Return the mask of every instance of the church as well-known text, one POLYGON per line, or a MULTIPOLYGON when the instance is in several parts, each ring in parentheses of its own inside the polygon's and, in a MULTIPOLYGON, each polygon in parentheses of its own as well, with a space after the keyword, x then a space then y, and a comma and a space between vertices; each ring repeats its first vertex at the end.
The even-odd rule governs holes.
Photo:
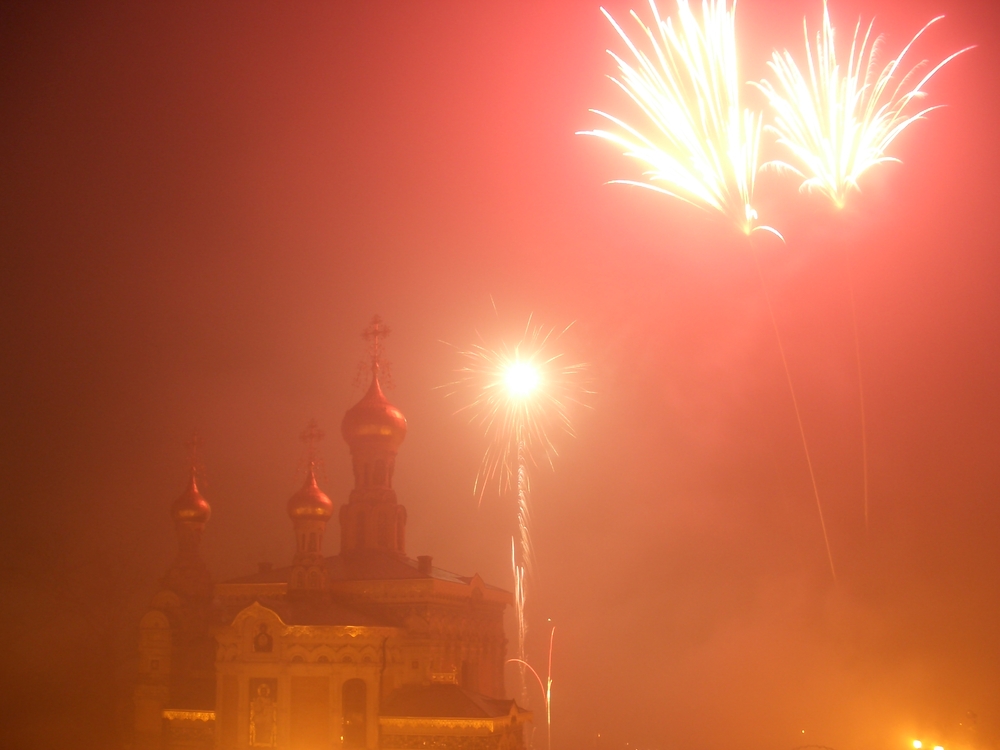
POLYGON ((134 750, 247 750, 251 748, 391 750, 521 750, 524 724, 532 715, 504 695, 505 642, 503 615, 512 595, 474 576, 457 575, 434 566, 431 556, 406 556, 406 510, 392 489, 397 453, 406 435, 406 418, 382 393, 377 353, 372 359, 370 387, 360 401, 345 413, 340 430, 352 456, 354 489, 336 514, 340 535, 340 554, 323 556, 323 539, 336 508, 317 484, 313 451, 301 488, 288 499, 286 509, 295 543, 289 566, 262 565, 253 573, 225 582, 214 582, 198 552, 211 507, 200 493, 194 476, 171 508, 179 550, 139 628, 139 677, 134 694, 134 750))

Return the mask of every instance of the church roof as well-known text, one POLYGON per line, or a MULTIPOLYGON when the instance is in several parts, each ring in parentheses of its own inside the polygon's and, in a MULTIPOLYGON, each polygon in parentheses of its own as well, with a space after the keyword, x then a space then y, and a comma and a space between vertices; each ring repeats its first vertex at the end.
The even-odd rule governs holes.
POLYGON ((217 626, 228 625, 253 602, 275 613, 285 625, 292 626, 306 625, 311 626, 400 627, 400 623, 390 614, 367 607, 363 604, 347 604, 326 592, 311 592, 310 596, 296 597, 255 597, 226 601, 215 601, 213 618, 217 626))
POLYGON ((463 689, 458 684, 410 685, 402 687, 391 694, 382 702, 379 711, 380 715, 393 717, 492 718, 508 716, 516 705, 513 700, 491 698, 463 689))
MULTIPOLYGON (((470 584, 474 577, 461 576, 437 567, 431 567, 427 573, 420 569, 418 560, 378 551, 359 551, 348 555, 337 555, 325 558, 325 565, 327 569, 327 579, 332 582, 338 581, 388 580, 425 579, 429 578, 466 585, 470 584)), ((287 566, 259 571, 252 574, 228 580, 226 584, 256 584, 289 582, 292 566, 287 566)), ((496 590, 503 590, 498 587, 485 584, 486 588, 496 590)))
MULTIPOLYGON (((402 556, 374 551, 360 551, 347 555, 339 555, 326 558, 328 580, 335 581, 423 579, 429 578, 467 585, 472 581, 473 577, 462 576, 440 568, 431 566, 427 571, 421 569, 418 560, 402 556)), ((496 588, 487 584, 486 588, 496 588)))
POLYGON ((341 424, 342 436, 351 447, 357 444, 374 442, 383 443, 397 449, 406 436, 407 426, 405 418, 400 410, 389 402, 382 391, 379 379, 379 366, 377 360, 372 362, 372 379, 368 390, 361 400, 345 413, 341 424))
POLYGON ((172 505, 171 513, 175 521, 182 522, 206 523, 211 515, 210 506, 200 493, 196 483, 195 473, 192 469, 190 481, 187 488, 172 505))

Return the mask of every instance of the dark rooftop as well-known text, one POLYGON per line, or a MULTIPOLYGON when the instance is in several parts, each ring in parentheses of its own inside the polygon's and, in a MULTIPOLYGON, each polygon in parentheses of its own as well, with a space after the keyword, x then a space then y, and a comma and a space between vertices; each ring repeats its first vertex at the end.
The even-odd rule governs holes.
MULTIPOLYGON (((420 571, 417 560, 392 554, 374 551, 367 551, 327 557, 325 561, 330 581, 433 579, 468 585, 473 578, 458 575, 436 567, 431 567, 429 573, 420 571)), ((291 566, 258 571, 252 574, 235 578, 224 582, 230 584, 282 583, 290 581, 291 566)), ((502 590, 497 587, 486 584, 487 589, 502 590)))
POLYGON ((514 702, 513 700, 489 698, 466 690, 456 684, 407 685, 392 693, 381 705, 380 714, 384 716, 407 717, 484 718, 495 718, 509 715, 514 702))
POLYGON ((326 592, 314 592, 300 597, 275 596, 271 597, 251 597, 234 602, 215 601, 213 618, 217 625, 228 625, 237 614, 254 601, 275 612, 286 625, 350 626, 361 627, 398 627, 402 625, 391 614, 368 608, 363 605, 348 605, 326 592))

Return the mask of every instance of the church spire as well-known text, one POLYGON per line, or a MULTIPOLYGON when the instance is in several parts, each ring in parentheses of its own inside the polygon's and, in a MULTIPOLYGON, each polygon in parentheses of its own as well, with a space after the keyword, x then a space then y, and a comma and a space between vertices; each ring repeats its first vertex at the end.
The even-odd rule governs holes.
POLYGON ((307 446, 307 469, 304 484, 288 501, 287 510, 293 525, 296 543, 290 587, 299 590, 306 589, 315 590, 324 588, 326 576, 322 553, 323 537, 326 525, 333 512, 333 504, 318 486, 315 471, 317 463, 317 443, 325 436, 312 419, 300 437, 307 446))
POLYGON ((348 502, 340 511, 341 535, 341 553, 348 553, 369 550, 405 554, 405 508, 397 504, 392 482, 396 453, 406 434, 406 420, 402 413, 388 401, 383 392, 379 378, 383 343, 389 330, 376 315, 362 334, 363 338, 371 343, 371 380, 367 391, 360 401, 345 413, 341 427, 342 435, 351 449, 355 485, 348 502))
POLYGON ((171 506, 171 515, 174 522, 178 545, 177 558, 165 577, 165 585, 179 594, 191 596, 208 596, 211 592, 211 581, 206 567, 200 556, 200 541, 212 512, 209 504, 201 494, 197 485, 197 453, 201 441, 194 435, 186 444, 189 451, 190 477, 187 487, 171 506))

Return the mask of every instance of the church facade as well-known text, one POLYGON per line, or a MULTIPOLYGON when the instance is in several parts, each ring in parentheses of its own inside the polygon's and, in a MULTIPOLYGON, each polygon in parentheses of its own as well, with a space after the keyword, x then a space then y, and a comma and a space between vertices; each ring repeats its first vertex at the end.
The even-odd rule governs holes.
POLYGON ((256 747, 289 750, 521 750, 524 725, 532 716, 504 696, 505 639, 502 614, 512 595, 473 576, 460 576, 435 567, 430 556, 408 558, 405 547, 407 514, 392 486, 397 454, 406 433, 406 418, 383 396, 376 360, 367 393, 345 415, 340 429, 351 453, 355 487, 338 511, 340 554, 325 557, 320 550, 336 509, 317 483, 312 459, 302 486, 286 503, 295 543, 291 564, 280 568, 262 564, 256 572, 227 582, 214 582, 199 555, 199 544, 211 512, 194 479, 172 508, 179 553, 140 624, 139 677, 135 695, 135 750, 249 750, 256 747))

